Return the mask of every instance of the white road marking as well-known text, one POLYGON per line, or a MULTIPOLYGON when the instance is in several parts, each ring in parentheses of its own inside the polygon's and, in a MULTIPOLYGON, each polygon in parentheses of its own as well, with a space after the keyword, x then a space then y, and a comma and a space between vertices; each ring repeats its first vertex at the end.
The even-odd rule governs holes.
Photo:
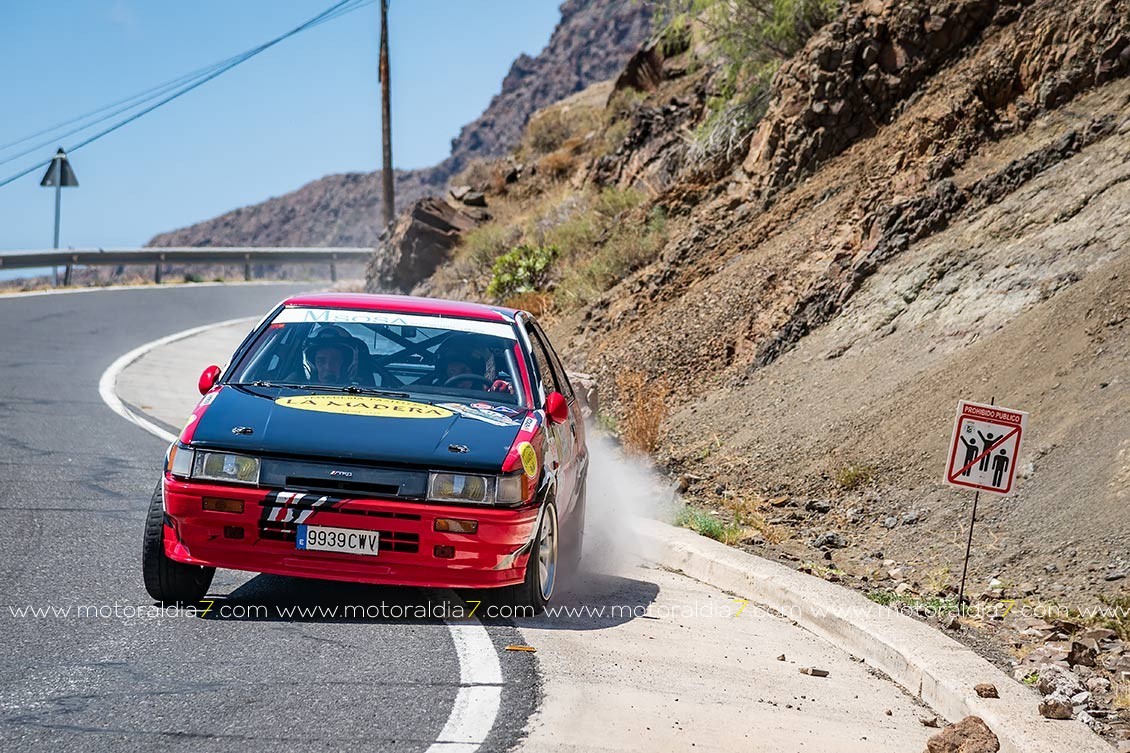
MULTIPOLYGON (((476 753, 491 732, 500 709, 502 685, 502 676, 499 656, 487 631, 477 617, 459 619, 450 618, 445 621, 453 641, 460 670, 460 684, 449 716, 438 738, 428 749, 428 753, 476 753)), ((156 348, 213 329, 241 322, 253 322, 257 317, 245 317, 192 328, 146 343, 116 359, 103 373, 99 381, 99 392, 102 399, 114 412, 155 436, 170 443, 177 440, 175 436, 127 407, 116 393, 116 381, 125 368, 156 348)), ((460 601, 452 591, 448 597, 454 601, 460 601)))
POLYGON ((238 323, 256 321, 257 317, 243 317, 188 329, 144 344, 128 352, 117 359, 104 371, 99 380, 99 392, 102 399, 114 412, 148 432, 171 444, 177 437, 141 415, 129 409, 118 396, 116 392, 116 383, 119 376, 124 369, 154 349, 170 343, 175 342, 212 329, 238 323))
MULTIPOLYGON (((459 619, 446 619, 447 625, 453 640, 460 668, 460 685, 450 715, 437 740, 429 748, 427 753, 475 753, 484 742, 492 729, 500 708, 502 685, 502 676, 499 657, 487 631, 477 617, 459 619)), ((453 592, 451 598, 458 599, 453 592)))

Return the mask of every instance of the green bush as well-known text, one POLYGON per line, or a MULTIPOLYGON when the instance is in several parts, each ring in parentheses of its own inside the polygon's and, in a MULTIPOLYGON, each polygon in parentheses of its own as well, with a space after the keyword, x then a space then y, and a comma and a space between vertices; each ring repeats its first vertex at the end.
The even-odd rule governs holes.
POLYGON ((510 248, 516 239, 512 229, 500 223, 487 223, 468 231, 464 236, 461 243, 462 251, 475 267, 484 268, 490 265, 510 248))
POLYGON ((784 60, 795 54, 819 28, 832 19, 843 4, 843 0, 663 0, 656 16, 665 36, 682 37, 686 35, 685 27, 694 28, 699 20, 707 39, 719 51, 727 65, 730 80, 739 86, 754 72, 760 72, 766 63, 784 60))
POLYGON ((741 541, 745 533, 744 528, 738 524, 730 523, 724 523, 714 516, 701 510, 688 506, 678 512, 675 522, 676 526, 688 528, 703 536, 719 541, 728 545, 733 545, 741 541))
POLYGON ((796 54, 819 28, 834 18, 845 0, 661 0, 654 16, 664 37, 674 35, 681 39, 690 28, 692 34, 701 34, 722 60, 722 77, 714 82, 718 93, 708 101, 709 118, 696 131, 697 159, 720 154, 733 155, 741 147, 764 111, 771 79, 782 62, 796 54))
POLYGON ((523 244, 500 256, 494 263, 492 269, 492 277, 487 290, 488 295, 501 300, 520 294, 542 289, 548 281, 549 270, 559 253, 557 247, 552 245, 538 246, 523 244))
MULTIPOLYGON (((554 293, 557 305, 566 311, 594 299, 630 274, 653 260, 666 241, 666 215, 661 207, 654 207, 645 222, 623 222, 612 227, 604 241, 586 254, 575 256, 565 271, 554 293)), ((614 203, 612 196, 608 195, 606 209, 614 203)), ((617 200, 624 200, 623 192, 617 200)))
POLYGON ((607 187, 597 196, 594 207, 597 212, 608 218, 615 218, 625 211, 632 209, 639 205, 644 199, 643 193, 633 188, 627 188, 607 187))

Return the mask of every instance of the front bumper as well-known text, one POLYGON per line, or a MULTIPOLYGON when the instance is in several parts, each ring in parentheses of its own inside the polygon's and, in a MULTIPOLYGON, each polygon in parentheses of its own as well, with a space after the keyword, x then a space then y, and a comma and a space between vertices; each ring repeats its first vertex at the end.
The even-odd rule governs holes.
POLYGON ((319 493, 281 492, 178 480, 166 474, 163 485, 165 510, 164 546, 167 557, 183 563, 281 575, 378 584, 441 588, 491 588, 521 583, 538 514, 536 505, 518 509, 484 508, 382 499, 329 497, 319 493), (380 532, 379 554, 372 556, 296 549, 295 534, 300 523, 380 532), (472 535, 434 531, 436 517, 478 520, 478 531, 472 535), (243 512, 221 512, 202 509, 205 496, 243 502, 243 512), (436 546, 453 546, 454 554, 449 559, 436 556, 436 546))

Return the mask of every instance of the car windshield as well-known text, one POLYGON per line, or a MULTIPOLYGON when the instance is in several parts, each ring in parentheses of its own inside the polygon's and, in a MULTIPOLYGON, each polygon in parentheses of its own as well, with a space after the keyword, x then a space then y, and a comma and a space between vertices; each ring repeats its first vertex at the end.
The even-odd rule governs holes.
POLYGON ((475 400, 525 407, 518 377, 519 348, 512 327, 506 323, 371 311, 334 309, 284 308, 262 331, 232 370, 231 383, 267 386, 301 386, 316 389, 401 393, 430 400, 440 399, 475 400))

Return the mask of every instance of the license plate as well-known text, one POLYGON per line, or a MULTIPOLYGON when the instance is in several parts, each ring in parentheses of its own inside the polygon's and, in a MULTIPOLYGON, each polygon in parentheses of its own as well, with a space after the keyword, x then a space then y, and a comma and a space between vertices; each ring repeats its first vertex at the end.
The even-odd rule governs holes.
POLYGON ((379 546, 379 533, 374 531, 300 524, 298 528, 296 539, 296 548, 300 550, 312 550, 351 553, 360 555, 377 556, 379 546))

